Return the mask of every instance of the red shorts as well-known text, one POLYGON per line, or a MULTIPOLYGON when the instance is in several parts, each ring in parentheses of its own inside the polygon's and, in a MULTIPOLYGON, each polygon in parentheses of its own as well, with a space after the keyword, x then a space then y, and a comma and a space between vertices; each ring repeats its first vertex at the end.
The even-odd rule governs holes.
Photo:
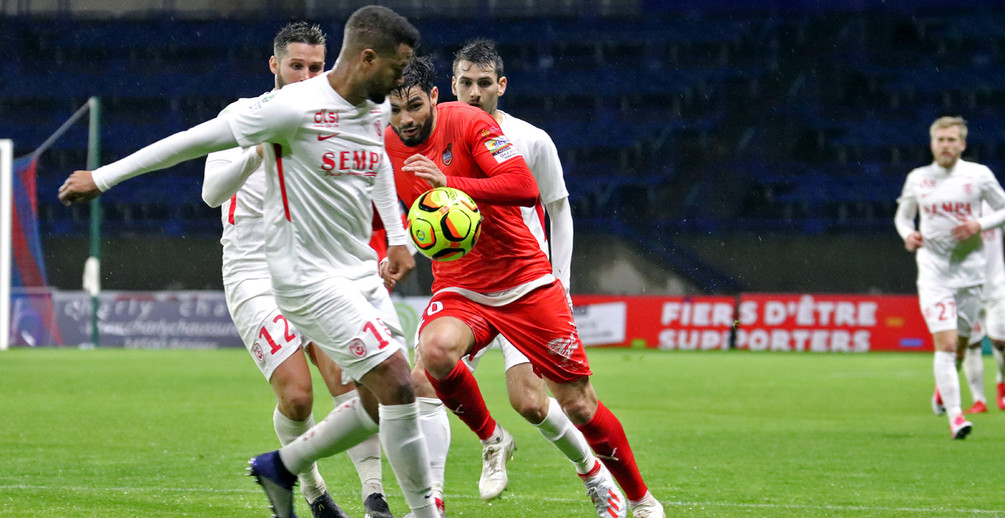
POLYGON ((567 383, 592 374, 584 348, 579 338, 572 313, 561 283, 555 282, 531 292, 514 302, 497 307, 480 304, 457 293, 440 291, 433 296, 423 315, 420 330, 431 321, 446 316, 457 318, 466 324, 473 332, 475 343, 472 354, 485 347, 500 333, 529 359, 534 368, 535 373, 557 383, 567 383))

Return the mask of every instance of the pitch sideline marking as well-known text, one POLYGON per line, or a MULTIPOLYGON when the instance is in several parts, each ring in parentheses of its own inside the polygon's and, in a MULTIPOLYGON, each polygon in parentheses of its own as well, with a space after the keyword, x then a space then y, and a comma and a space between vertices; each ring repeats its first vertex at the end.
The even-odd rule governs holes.
MULTIPOLYGON (((979 514, 996 515, 1005 514, 1005 510, 965 509, 886 507, 839 505, 825 505, 736 503, 692 502, 662 500, 662 504, 667 507, 684 508, 700 508, 704 507, 723 508, 776 509, 840 511, 871 511, 905 513, 938 513, 957 514, 970 516, 979 514)), ((126 493, 130 492, 151 493, 156 492, 257 494, 262 491, 256 487, 250 487, 246 489, 225 489, 167 488, 163 487, 153 488, 119 487, 44 486, 40 485, 14 484, 16 485, 0 485, 0 490, 37 490, 46 491, 59 490, 126 493)), ((579 502, 580 498, 563 498, 508 495, 507 498, 516 500, 529 499, 535 501, 568 502, 579 502)), ((472 495, 453 495, 448 493, 449 500, 481 500, 472 495)))

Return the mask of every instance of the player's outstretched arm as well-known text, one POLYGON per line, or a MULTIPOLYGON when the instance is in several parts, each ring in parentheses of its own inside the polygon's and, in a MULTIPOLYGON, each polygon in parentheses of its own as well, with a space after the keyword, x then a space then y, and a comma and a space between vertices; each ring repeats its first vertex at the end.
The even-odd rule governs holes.
POLYGON ((227 120, 220 118, 216 118, 156 142, 118 161, 90 172, 90 182, 101 192, 95 193, 81 175, 80 182, 70 182, 60 189, 59 198, 66 205, 91 199, 119 183, 135 176, 149 172, 164 169, 184 161, 200 157, 212 152, 238 146, 227 120))

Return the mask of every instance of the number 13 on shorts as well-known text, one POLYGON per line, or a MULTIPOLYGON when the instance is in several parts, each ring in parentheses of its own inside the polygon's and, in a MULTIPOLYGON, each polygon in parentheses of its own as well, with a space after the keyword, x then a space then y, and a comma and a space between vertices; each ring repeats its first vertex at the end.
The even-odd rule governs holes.
POLYGON ((354 355, 361 358, 367 356, 367 350, 374 351, 383 349, 390 344, 391 334, 388 328, 378 318, 364 323, 361 333, 354 339, 350 345, 350 352, 354 355))

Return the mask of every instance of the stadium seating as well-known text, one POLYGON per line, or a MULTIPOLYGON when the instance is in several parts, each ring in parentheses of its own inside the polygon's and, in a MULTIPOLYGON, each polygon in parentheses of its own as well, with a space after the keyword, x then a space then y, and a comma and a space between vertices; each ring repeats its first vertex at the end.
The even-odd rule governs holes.
MULTIPOLYGON (((997 168, 1005 131, 998 122, 1005 98, 1005 12, 993 8, 945 10, 928 1, 906 11, 868 11, 846 1, 848 9, 784 8, 764 11, 721 0, 710 9, 666 7, 655 1, 646 14, 540 17, 416 19, 424 37, 421 51, 434 57, 441 72, 440 88, 448 99, 451 55, 469 37, 486 36, 500 41, 511 83, 501 107, 549 131, 561 152, 576 218, 626 225, 645 219, 686 233, 755 228, 789 232, 889 232, 896 198, 907 171, 928 162, 927 126, 937 115, 959 114, 972 121, 968 157, 997 168)), ((13 57, 0 71, 0 135, 14 139, 20 153, 31 151, 92 94, 103 99, 102 158, 107 163, 146 143, 210 118, 236 97, 255 95, 268 88, 272 80, 265 66, 275 20, 176 19, 163 16, 144 20, 85 20, 0 17, 0 43, 13 57)), ((171 233, 217 232, 219 216, 199 204, 201 164, 195 161, 108 195, 110 231, 127 232, 152 225, 171 233)), ((53 193, 68 169, 84 166, 86 131, 71 131, 41 164, 41 193, 53 193)), ((52 195, 39 199, 43 230, 57 234, 86 226, 86 213, 61 209, 52 195)))

